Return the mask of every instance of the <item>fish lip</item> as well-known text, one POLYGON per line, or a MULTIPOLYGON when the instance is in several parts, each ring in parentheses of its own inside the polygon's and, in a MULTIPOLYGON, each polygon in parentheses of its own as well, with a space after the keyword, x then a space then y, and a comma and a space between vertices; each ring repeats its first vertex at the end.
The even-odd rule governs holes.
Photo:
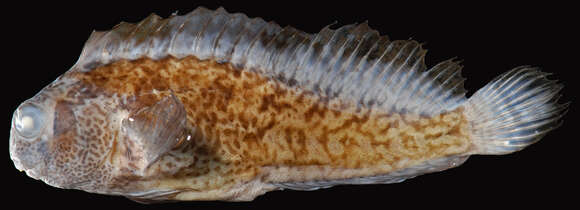
POLYGON ((39 178, 41 177, 36 175, 39 175, 35 172, 33 171, 35 171, 33 167, 32 169, 26 169, 24 170, 27 175, 28 176, 32 178, 38 180, 42 180, 39 178))
POLYGON ((10 142, 9 149, 10 157, 16 169, 21 172, 24 172, 27 176, 36 180, 40 180, 46 182, 46 181, 43 177, 47 178, 46 177, 47 172, 43 169, 45 163, 40 162, 36 164, 32 165, 24 164, 20 157, 20 156, 16 150, 16 144, 15 140, 16 140, 14 128, 11 129, 10 142))
POLYGON ((15 136, 14 125, 14 120, 12 120, 10 133, 9 144, 9 151, 10 157, 16 169, 22 172, 26 170, 26 167, 22 164, 20 160, 15 153, 16 153, 15 144, 15 139, 14 134, 15 136))
POLYGON ((28 177, 44 182, 44 183, 53 187, 62 188, 70 188, 61 183, 46 175, 46 172, 42 170, 37 170, 37 167, 35 167, 28 169, 24 169, 24 171, 28 177))
POLYGON ((13 155, 11 155, 11 158, 16 169, 20 171, 21 172, 27 171, 26 170, 25 168, 22 164, 19 159, 13 157, 13 155))

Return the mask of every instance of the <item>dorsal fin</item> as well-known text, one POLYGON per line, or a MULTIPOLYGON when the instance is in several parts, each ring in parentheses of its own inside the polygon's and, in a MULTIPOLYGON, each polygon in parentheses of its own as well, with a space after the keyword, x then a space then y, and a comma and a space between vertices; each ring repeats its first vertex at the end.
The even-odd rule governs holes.
POLYGON ((184 16, 173 16, 164 20, 153 14, 138 24, 122 23, 107 32, 94 32, 87 42, 79 60, 73 68, 79 71, 89 71, 98 66, 103 65, 122 59, 134 60, 143 57, 159 59, 169 56, 179 58, 194 56, 201 60, 213 59, 219 62, 228 62, 238 69, 253 71, 269 78, 315 93, 324 98, 340 97, 362 106, 376 106, 387 111, 408 112, 426 115, 433 115, 453 109, 464 101, 463 79, 460 75, 460 66, 452 60, 445 61, 427 71, 423 60, 426 52, 418 42, 411 40, 402 40, 390 41, 387 36, 381 36, 365 23, 356 25, 347 25, 334 30, 327 26, 318 33, 312 35, 290 27, 282 28, 276 24, 257 18, 251 19, 242 14, 229 14, 222 8, 212 11, 201 7, 184 16))

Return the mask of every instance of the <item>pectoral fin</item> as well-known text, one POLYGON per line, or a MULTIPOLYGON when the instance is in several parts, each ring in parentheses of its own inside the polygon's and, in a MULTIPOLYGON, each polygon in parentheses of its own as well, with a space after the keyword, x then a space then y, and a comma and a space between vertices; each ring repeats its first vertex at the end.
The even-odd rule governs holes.
POLYGON ((153 105, 145 107, 133 114, 123 121, 123 125, 128 136, 129 141, 132 141, 134 148, 130 148, 140 156, 146 167, 157 160, 161 156, 175 147, 183 136, 186 124, 186 112, 184 106, 175 95, 172 94, 163 98, 153 105))

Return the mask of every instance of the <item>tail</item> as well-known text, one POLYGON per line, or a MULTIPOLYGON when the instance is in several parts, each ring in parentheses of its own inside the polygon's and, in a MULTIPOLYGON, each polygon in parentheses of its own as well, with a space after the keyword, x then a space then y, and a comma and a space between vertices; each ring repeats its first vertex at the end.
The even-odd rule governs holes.
POLYGON ((562 122, 561 117, 566 113, 569 103, 559 104, 558 99, 562 96, 558 93, 564 86, 545 77, 550 74, 542 72, 537 69, 523 66, 516 68, 499 76, 474 94, 467 102, 465 108, 466 116, 472 127, 472 138, 476 147, 475 154, 506 154, 521 150, 527 146, 538 141, 548 132, 560 126, 562 122))

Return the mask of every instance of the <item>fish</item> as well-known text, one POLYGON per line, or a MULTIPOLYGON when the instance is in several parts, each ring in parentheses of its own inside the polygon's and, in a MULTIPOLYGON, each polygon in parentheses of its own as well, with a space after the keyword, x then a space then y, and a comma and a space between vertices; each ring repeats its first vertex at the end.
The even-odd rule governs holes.
POLYGON ((501 74, 467 99, 461 74, 463 66, 453 58, 429 67, 425 63, 426 50, 415 40, 392 40, 369 27, 367 23, 346 25, 333 30, 330 25, 313 35, 288 26, 284 27, 239 13, 229 13, 224 9, 211 10, 200 7, 183 16, 174 14, 165 19, 153 14, 137 24, 122 22, 109 31, 94 31, 87 40, 78 60, 71 68, 34 96, 20 104, 13 114, 9 142, 9 152, 15 168, 53 187, 82 190, 93 193, 122 196, 142 203, 201 200, 249 201, 272 190, 314 190, 349 184, 381 184, 398 183, 417 176, 460 166, 472 155, 503 155, 519 151, 536 142, 563 123, 562 119, 570 104, 559 102, 563 86, 536 67, 520 66, 501 74))

